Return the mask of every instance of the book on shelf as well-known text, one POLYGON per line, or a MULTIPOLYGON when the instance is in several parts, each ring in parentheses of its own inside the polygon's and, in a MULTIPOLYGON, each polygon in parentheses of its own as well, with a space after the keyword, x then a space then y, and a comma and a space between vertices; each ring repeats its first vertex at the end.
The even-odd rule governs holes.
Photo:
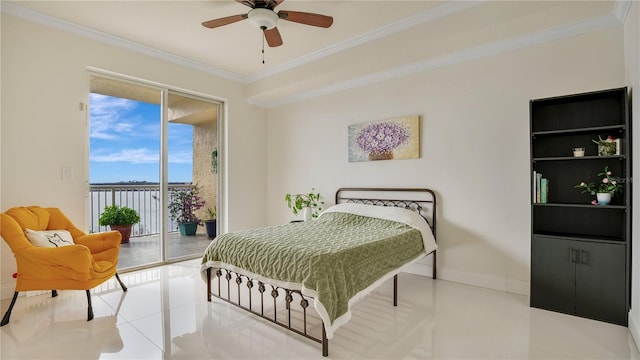
POLYGON ((547 203, 548 195, 548 179, 545 178, 541 178, 540 185, 540 203, 547 203))
POLYGON ((533 170, 532 185, 532 203, 536 204, 537 203, 547 203, 548 199, 548 179, 542 177, 542 173, 537 172, 533 170))
POLYGON ((536 203, 541 203, 541 185, 542 173, 538 173, 540 172, 536 173, 536 203))
POLYGON ((537 188, 536 184, 537 180, 537 172, 535 171, 533 171, 532 184, 532 203, 536 203, 537 201, 537 188))

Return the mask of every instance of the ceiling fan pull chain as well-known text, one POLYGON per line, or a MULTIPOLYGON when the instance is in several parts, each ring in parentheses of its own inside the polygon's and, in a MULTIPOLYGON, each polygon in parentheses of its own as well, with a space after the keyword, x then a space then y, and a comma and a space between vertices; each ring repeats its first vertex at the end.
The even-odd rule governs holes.
POLYGON ((265 36, 263 34, 262 39, 262 64, 265 64, 264 53, 265 55, 264 46, 265 40, 265 36))

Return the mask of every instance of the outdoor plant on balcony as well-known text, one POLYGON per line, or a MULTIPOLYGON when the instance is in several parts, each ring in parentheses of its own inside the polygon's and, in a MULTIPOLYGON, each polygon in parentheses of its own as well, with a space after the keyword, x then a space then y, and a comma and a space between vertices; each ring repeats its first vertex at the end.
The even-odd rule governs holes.
POLYGON ((106 206, 98 219, 100 226, 110 226, 111 230, 115 230, 121 233, 121 243, 128 243, 131 235, 132 225, 140 221, 140 216, 134 209, 124 206, 121 207, 116 205, 106 206))
POLYGON ((99 225, 103 226, 120 225, 131 225, 140 222, 140 217, 137 212, 133 209, 124 206, 120 207, 116 205, 106 206, 103 211, 99 218, 99 225))
POLYGON ((194 185, 191 189, 172 192, 169 205, 169 212, 171 219, 176 221, 180 224, 191 223, 200 223, 201 220, 196 216, 195 211, 204 207, 205 201, 200 196, 198 187, 194 185))

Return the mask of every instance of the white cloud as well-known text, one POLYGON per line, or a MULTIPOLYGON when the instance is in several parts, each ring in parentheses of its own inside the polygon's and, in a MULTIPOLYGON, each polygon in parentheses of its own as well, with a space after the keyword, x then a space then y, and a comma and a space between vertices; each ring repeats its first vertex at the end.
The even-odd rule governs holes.
POLYGON ((128 119, 124 118, 123 114, 136 108, 136 102, 131 100, 120 98, 111 97, 99 94, 92 93, 90 96, 90 112, 91 130, 90 137, 98 139, 116 139, 122 133, 131 133, 136 125, 128 119))
POLYGON ((149 163, 159 163, 159 155, 157 151, 153 151, 147 148, 140 148, 138 149, 122 149, 116 152, 101 154, 95 153, 90 155, 91 161, 100 162, 127 162, 136 164, 149 163))
MULTIPOLYGON (((159 154, 157 150, 153 150, 146 148, 138 148, 136 149, 124 149, 114 152, 97 151, 91 154, 91 161, 100 162, 121 162, 137 164, 159 163, 159 154)), ((179 152, 177 153, 169 153, 168 163, 184 164, 188 164, 192 163, 192 152, 179 152)))

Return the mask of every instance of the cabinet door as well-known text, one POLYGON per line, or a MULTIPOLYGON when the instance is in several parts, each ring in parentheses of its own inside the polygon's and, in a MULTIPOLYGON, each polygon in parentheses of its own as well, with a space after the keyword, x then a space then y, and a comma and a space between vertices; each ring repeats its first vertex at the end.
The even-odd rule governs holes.
POLYGON ((627 325, 626 296, 626 282, 625 271, 626 267, 625 244, 609 244, 585 242, 580 244, 580 260, 576 267, 576 315, 623 325, 627 325))
MULTIPOLYGON (((532 239, 531 268, 531 306, 571 314, 575 314, 575 264, 570 260, 573 241, 569 241, 558 238, 534 235, 532 239)), ((574 258, 577 253, 573 252, 574 258)))

